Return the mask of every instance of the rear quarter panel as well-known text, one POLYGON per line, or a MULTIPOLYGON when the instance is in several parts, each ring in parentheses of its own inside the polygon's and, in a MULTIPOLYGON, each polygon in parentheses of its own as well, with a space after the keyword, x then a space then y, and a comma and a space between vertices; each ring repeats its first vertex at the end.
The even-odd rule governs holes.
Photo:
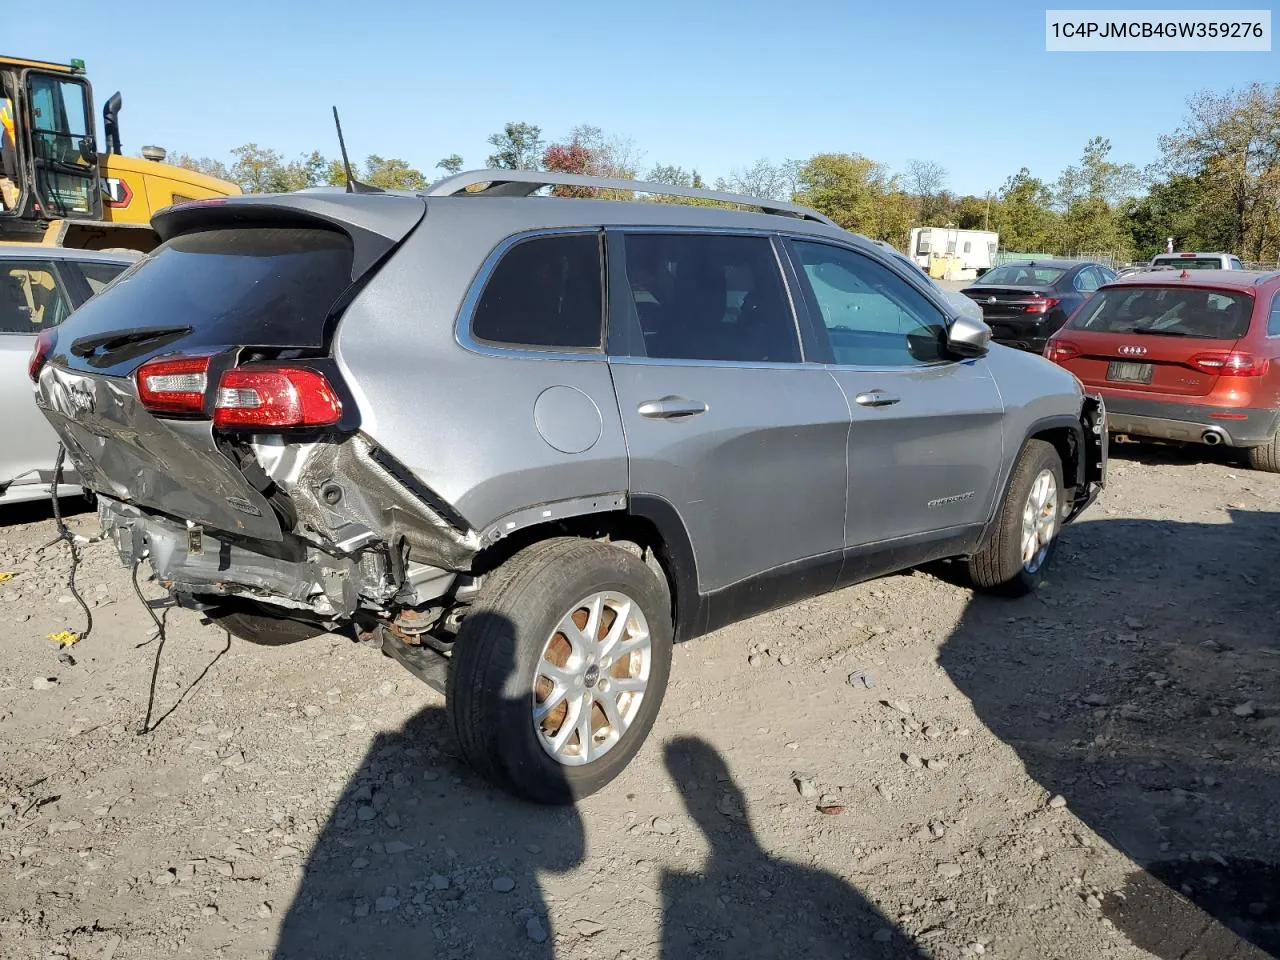
POLYGON ((466 349, 455 340, 455 321, 482 262, 502 239, 520 230, 514 222, 486 215, 485 200, 432 203, 426 218, 345 312, 335 337, 335 354, 359 406, 363 431, 449 503, 479 532, 517 510, 562 500, 624 493, 628 484, 626 448, 608 365, 601 354, 570 360, 550 359, 533 354, 492 356, 466 349))

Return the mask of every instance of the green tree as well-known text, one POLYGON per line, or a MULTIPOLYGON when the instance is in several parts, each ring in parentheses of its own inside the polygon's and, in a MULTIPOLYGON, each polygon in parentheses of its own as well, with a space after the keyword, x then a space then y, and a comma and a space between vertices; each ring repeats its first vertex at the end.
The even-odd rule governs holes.
POLYGON ((1160 138, 1164 173, 1194 178, 1201 188, 1197 202, 1197 220, 1203 221, 1212 212, 1227 225, 1222 247, 1250 259, 1271 261, 1280 254, 1277 241, 1280 225, 1280 84, 1257 83, 1221 94, 1202 92, 1188 100, 1188 113, 1182 125, 1173 133, 1160 138))
POLYGON ((895 244, 904 244, 912 218, 912 201, 901 189, 885 165, 855 153, 826 153, 813 156, 799 170, 797 200, 822 212, 844 228, 895 244))
POLYGON ((1051 252, 1055 243, 1056 215, 1052 208, 1053 194, 1042 180, 1032 176, 1027 168, 1023 167, 1015 174, 1007 179, 993 199, 991 217, 991 229, 999 231, 1001 248, 1018 252, 1051 252))
POLYGON ((544 144, 541 134, 541 128, 532 124, 521 122, 507 122, 500 133, 496 133, 490 136, 487 141, 495 150, 488 158, 488 163, 491 168, 536 170, 543 151, 544 144))
POLYGON ((1085 252, 1122 250, 1127 248, 1130 236, 1123 214, 1126 203, 1135 195, 1140 179, 1137 169, 1131 164, 1116 164, 1109 159, 1112 143, 1103 137, 1093 137, 1085 146, 1080 164, 1067 167, 1060 176, 1056 186, 1056 202, 1061 214, 1059 240, 1060 252, 1070 254, 1085 252))
POLYGON ((693 187, 693 174, 678 166, 660 164, 653 166, 645 177, 647 181, 666 184, 676 186, 693 187))
POLYGON ((375 154, 366 159, 363 175, 359 178, 367 184, 384 189, 413 191, 425 189, 428 185, 427 178, 418 170, 409 165, 406 161, 396 158, 384 158, 375 154))
POLYGON ((195 172, 229 181, 232 179, 230 171, 224 162, 206 157, 195 158, 185 152, 168 156, 165 162, 171 165, 195 172))
POLYGON ((460 154, 454 153, 442 159, 436 164, 436 168, 445 171, 446 174, 453 175, 459 173, 464 165, 464 161, 460 154))
POLYGON ((1174 174, 1167 179, 1153 183, 1146 196, 1132 202, 1125 212, 1135 256, 1145 260, 1165 250, 1167 238, 1172 237, 1176 247, 1183 249, 1232 249, 1232 224, 1230 218, 1221 216, 1221 208, 1210 210, 1204 200, 1213 195, 1215 185, 1206 178, 1174 174))
POLYGON ((948 220, 960 229, 973 230, 989 229, 983 225, 989 223, 987 198, 973 195, 966 195, 955 199, 944 209, 948 220))
POLYGON ((229 179, 239 184, 245 193, 276 193, 289 192, 321 184, 327 180, 330 164, 317 150, 286 163, 279 152, 250 143, 231 150, 234 161, 229 169, 229 179))

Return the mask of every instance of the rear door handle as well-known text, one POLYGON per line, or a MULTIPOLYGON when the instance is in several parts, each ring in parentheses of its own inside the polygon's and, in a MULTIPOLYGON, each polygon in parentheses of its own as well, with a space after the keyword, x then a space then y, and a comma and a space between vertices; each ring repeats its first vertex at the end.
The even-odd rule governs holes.
POLYGON ((640 416, 651 419, 663 419, 667 420, 687 418, 702 414, 708 411, 709 407, 706 403, 674 396, 669 396, 643 402, 636 408, 640 416))
POLYGON ((879 407, 892 405, 900 402, 900 397, 885 392, 877 389, 855 395, 854 401, 860 406, 879 407))

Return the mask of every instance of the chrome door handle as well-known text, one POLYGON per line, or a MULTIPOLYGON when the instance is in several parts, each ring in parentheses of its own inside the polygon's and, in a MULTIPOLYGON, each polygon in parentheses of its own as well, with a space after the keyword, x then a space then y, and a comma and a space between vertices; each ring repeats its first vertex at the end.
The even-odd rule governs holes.
POLYGON ((709 407, 706 403, 674 396, 673 395, 640 403, 636 411, 643 417, 653 419, 682 419, 702 414, 708 411, 709 407))
POLYGON ((885 392, 881 390, 874 390, 858 394, 854 398, 856 404, 863 406, 878 407, 893 405, 900 401, 900 397, 885 392))

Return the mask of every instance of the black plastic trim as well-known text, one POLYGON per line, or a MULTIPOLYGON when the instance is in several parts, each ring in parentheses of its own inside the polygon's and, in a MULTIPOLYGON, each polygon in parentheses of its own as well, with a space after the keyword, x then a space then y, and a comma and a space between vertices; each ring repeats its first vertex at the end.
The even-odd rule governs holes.
POLYGON ((664 498, 649 494, 637 494, 629 497, 628 512, 654 524, 666 548, 668 572, 673 593, 675 640, 680 643, 706 633, 707 605, 699 591, 696 560, 691 540, 683 521, 675 507, 664 498))
POLYGON ((466 519, 445 500, 418 479, 411 470, 382 448, 374 447, 370 453, 371 458, 399 483, 457 531, 465 534, 470 532, 472 528, 466 519))
POLYGON ((1085 439, 1083 426, 1077 417, 1067 414, 1061 414, 1037 419, 1029 426, 1019 447, 1017 455, 1009 461, 1008 471, 1001 486, 999 495, 994 501, 991 512, 984 526, 984 531, 980 542, 985 542, 998 519, 1013 480, 1014 469, 1028 442, 1038 434, 1055 429, 1069 429, 1075 434, 1079 453, 1077 457, 1076 474, 1072 484, 1077 490, 1083 488, 1087 481, 1087 457, 1084 450, 1085 439))
POLYGON ((704 632, 709 632, 800 600, 825 594, 836 588, 844 563, 844 549, 782 565, 715 591, 702 599, 708 608, 704 632))

